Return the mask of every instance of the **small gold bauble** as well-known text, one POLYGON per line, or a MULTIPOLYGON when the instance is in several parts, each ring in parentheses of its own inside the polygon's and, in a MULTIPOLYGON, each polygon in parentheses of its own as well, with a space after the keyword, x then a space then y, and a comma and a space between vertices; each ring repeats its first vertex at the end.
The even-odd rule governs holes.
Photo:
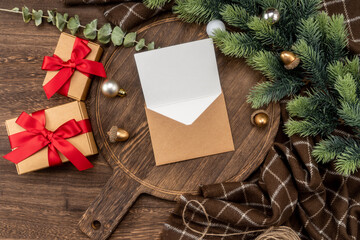
POLYGON ((265 127, 269 122, 269 117, 267 113, 263 110, 257 110, 259 111, 255 111, 251 116, 251 123, 256 126, 259 127, 265 127))
POLYGON ((125 141, 129 138, 129 134, 126 130, 116 127, 118 126, 113 126, 109 131, 107 134, 108 134, 110 142, 114 143, 115 142, 120 142, 125 141))
POLYGON ((283 63, 284 63, 284 67, 289 70, 292 69, 296 68, 299 64, 300 63, 300 59, 292 52, 288 51, 282 51, 280 55, 280 57, 283 63))
POLYGON ((125 97, 127 94, 125 90, 119 87, 119 86, 116 81, 111 80, 107 79, 109 80, 105 80, 103 84, 101 89, 103 94, 107 97, 117 97, 115 96, 125 97))
POLYGON ((273 24, 277 23, 280 19, 280 13, 277 9, 273 8, 270 8, 266 9, 263 13, 262 18, 268 21, 269 23, 273 24))

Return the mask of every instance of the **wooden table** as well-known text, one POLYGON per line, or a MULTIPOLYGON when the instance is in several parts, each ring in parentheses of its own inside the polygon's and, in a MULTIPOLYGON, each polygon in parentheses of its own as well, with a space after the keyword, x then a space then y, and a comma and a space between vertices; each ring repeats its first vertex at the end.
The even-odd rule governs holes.
MULTIPOLYGON (((112 173, 112 169, 108 165, 106 161, 97 157, 90 159, 95 166, 91 169, 80 173, 70 164, 65 164, 60 167, 51 168, 20 176, 17 175, 14 164, 1 158, 0 163, 0 239, 8 238, 17 239, 88 239, 77 227, 79 219, 102 188, 112 173)), ((5 155, 10 149, 5 127, 4 121, 18 116, 22 111, 31 112, 72 101, 62 96, 54 96, 51 101, 47 100, 42 88, 42 84, 45 74, 41 69, 42 60, 44 55, 51 55, 58 41, 59 33, 56 27, 45 24, 37 28, 33 23, 25 24, 20 14, 5 13, 0 12, 0 117, 0 155, 5 155)), ((113 234, 110 239, 152 239, 160 234, 162 227, 175 203, 148 196, 143 194, 137 201, 113 234)), ((82 23, 88 23, 94 18, 99 18, 99 25, 105 23, 101 7, 94 7, 90 6, 66 8, 59 0, 44 1, 40 0, 1 0, 0 7, 8 9, 25 5, 31 8, 44 10, 57 8, 59 12, 67 12, 71 15, 78 14, 82 23)))

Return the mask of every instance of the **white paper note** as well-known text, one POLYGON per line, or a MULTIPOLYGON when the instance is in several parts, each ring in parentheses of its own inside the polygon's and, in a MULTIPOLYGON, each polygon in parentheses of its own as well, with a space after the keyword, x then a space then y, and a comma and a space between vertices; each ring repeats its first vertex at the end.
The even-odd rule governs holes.
POLYGON ((221 93, 221 89, 214 48, 212 39, 205 39, 197 41, 140 53, 134 55, 147 108, 187 125, 192 124, 211 104, 221 93))

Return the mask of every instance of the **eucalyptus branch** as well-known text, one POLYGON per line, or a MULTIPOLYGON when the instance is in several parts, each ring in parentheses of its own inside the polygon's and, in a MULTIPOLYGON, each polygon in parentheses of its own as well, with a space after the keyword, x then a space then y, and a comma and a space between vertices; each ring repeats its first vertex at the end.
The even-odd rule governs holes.
POLYGON ((134 45, 137 52, 145 48, 152 51, 155 47, 155 43, 153 42, 146 44, 144 37, 138 41, 136 39, 137 35, 136 32, 132 32, 128 33, 124 32, 119 26, 112 27, 109 23, 104 24, 99 30, 97 27, 97 19, 92 20, 89 24, 83 25, 81 23, 78 15, 68 18, 69 15, 66 13, 62 14, 54 10, 47 10, 47 15, 44 15, 42 10, 34 10, 30 11, 25 5, 21 10, 16 7, 12 9, 4 9, 0 8, 0 12, 5 12, 22 14, 24 22, 28 23, 33 19, 36 26, 41 25, 44 18, 49 23, 57 27, 61 32, 64 31, 65 27, 69 30, 72 35, 74 35, 79 31, 79 27, 83 29, 82 33, 86 39, 93 40, 97 38, 98 41, 103 44, 106 44, 110 42, 115 46, 133 47, 134 45))
POLYGON ((6 9, 0 8, 0 11, 6 12, 17 13, 22 14, 19 10, 18 8, 10 9, 6 9))

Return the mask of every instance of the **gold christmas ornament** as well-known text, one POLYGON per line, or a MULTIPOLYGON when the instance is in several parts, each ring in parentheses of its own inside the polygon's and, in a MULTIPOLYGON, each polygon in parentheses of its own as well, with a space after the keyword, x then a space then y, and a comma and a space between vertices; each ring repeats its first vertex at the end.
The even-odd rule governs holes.
POLYGON ((251 123, 256 126, 259 127, 265 127, 269 122, 269 117, 266 111, 262 110, 256 110, 251 116, 251 123))
POLYGON ((288 51, 282 51, 280 55, 280 57, 283 63, 284 63, 284 67, 289 70, 296 68, 299 64, 300 63, 300 59, 292 52, 288 51))
POLYGON ((115 81, 111 80, 105 80, 102 86, 102 93, 107 97, 115 97, 117 96, 124 97, 128 94, 127 93, 124 89, 120 88, 118 84, 115 81))
POLYGON ((120 142, 126 141, 129 137, 129 133, 125 130, 117 127, 118 126, 114 126, 107 132, 109 139, 109 140, 111 143, 120 142))
POLYGON ((280 15, 279 11, 275 8, 270 8, 266 9, 263 13, 262 18, 268 21, 269 23, 273 24, 277 23, 280 19, 280 15))

